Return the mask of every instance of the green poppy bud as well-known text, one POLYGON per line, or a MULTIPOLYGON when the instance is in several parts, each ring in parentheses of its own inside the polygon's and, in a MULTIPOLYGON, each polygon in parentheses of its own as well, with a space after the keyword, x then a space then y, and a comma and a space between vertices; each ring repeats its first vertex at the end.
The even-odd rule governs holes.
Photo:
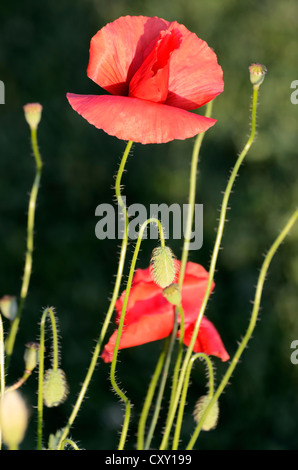
MULTIPOLYGON (((202 426, 202 430, 207 431, 214 429, 216 426, 218 421, 219 409, 218 401, 215 402, 209 411, 206 417, 202 426)), ((212 398, 206 395, 200 398, 197 402, 195 406, 194 413, 194 418, 197 423, 200 421, 204 413, 212 398)))
POLYGON ((30 342, 25 345, 25 351, 24 355, 25 367, 26 371, 31 372, 35 368, 39 361, 39 351, 40 347, 38 343, 30 342))
POLYGON ((170 285, 174 281, 176 272, 175 266, 174 255, 169 247, 158 247, 153 250, 151 261, 151 264, 153 276, 155 281, 160 287, 164 288, 170 285))
POLYGON ((6 295, 0 299, 0 309, 3 315, 11 321, 13 321, 17 315, 18 307, 17 303, 16 298, 15 296, 6 295))
POLYGON ((68 391, 68 387, 64 371, 60 369, 54 370, 55 369, 50 369, 46 371, 44 376, 43 387, 43 396, 44 404, 48 407, 55 407, 63 403, 67 397, 68 391))

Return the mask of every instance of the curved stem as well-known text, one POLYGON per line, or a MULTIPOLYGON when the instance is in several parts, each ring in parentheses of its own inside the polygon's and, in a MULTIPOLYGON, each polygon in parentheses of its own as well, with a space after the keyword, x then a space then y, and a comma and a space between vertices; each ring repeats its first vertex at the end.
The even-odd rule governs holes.
POLYGON ((62 450, 64 450, 66 444, 68 444, 72 446, 74 450, 80 450, 76 443, 75 442, 68 438, 66 439, 62 442, 62 450))
POLYGON ((162 227, 160 221, 154 218, 150 218, 142 224, 139 233, 133 256, 124 297, 118 328, 111 367, 110 374, 111 383, 115 391, 119 396, 125 404, 126 409, 123 427, 118 448, 119 450, 123 450, 126 439, 130 417, 131 404, 129 400, 124 393, 118 386, 116 382, 115 375, 116 365, 118 352, 124 321, 127 305, 135 268, 140 247, 142 241, 143 233, 148 224, 153 223, 157 223, 160 235, 161 243, 164 243, 164 236, 162 227))
POLYGON ((187 447, 187 450, 192 449, 198 437, 206 417, 210 409, 221 394, 228 383, 235 368, 247 344, 251 337, 255 327, 258 315, 261 299, 264 284, 271 261, 277 250, 295 223, 298 218, 298 210, 296 210, 271 247, 266 256, 261 269, 257 285, 251 318, 245 335, 240 343, 238 348, 221 382, 217 390, 205 411, 192 436, 187 447))
POLYGON ((251 119, 251 131, 248 140, 238 158, 231 174, 224 194, 217 233, 216 239, 212 255, 206 292, 202 303, 201 308, 194 327, 193 335, 186 353, 184 361, 182 366, 176 393, 175 399, 169 419, 166 426, 160 449, 164 449, 167 445, 171 429, 175 416, 176 411, 186 372, 187 366, 191 356, 195 341, 199 331, 199 327, 207 305, 211 291, 218 255, 222 238, 228 204, 232 188, 240 167, 252 144, 255 138, 256 122, 257 99, 258 95, 258 88, 253 88, 252 110, 251 119))
POLYGON ((6 370, 8 369, 11 356, 13 352, 16 337, 24 304, 27 296, 29 285, 31 277, 33 256, 34 240, 34 227, 36 206, 36 202, 38 194, 41 176, 42 162, 38 147, 37 138, 37 129, 31 129, 31 143, 36 164, 36 173, 30 196, 29 202, 27 226, 27 248, 26 252, 24 272, 20 295, 20 299, 17 314, 11 325, 11 328, 5 343, 6 351, 6 370))
POLYGON ((201 358, 205 360, 208 368, 209 384, 209 389, 208 396, 211 398, 214 392, 214 379, 213 368, 212 363, 208 355, 204 353, 198 353, 193 355, 189 361, 185 377, 183 388, 181 395, 181 399, 178 412, 176 426, 173 441, 172 450, 177 450, 178 448, 181 429, 184 411, 189 382, 191 370, 194 362, 197 358, 201 358))
POLYGON ((125 228, 122 242, 119 262, 117 272, 116 279, 110 304, 101 330, 95 347, 87 373, 72 412, 61 436, 57 449, 61 448, 62 443, 66 438, 72 425, 75 420, 84 398, 95 369, 96 365, 107 330, 114 310, 115 304, 119 294, 128 243, 128 218, 125 204, 121 196, 121 181, 127 159, 128 159, 129 153, 133 143, 132 141, 128 141, 124 152, 122 158, 116 178, 115 191, 116 196, 123 213, 125 221, 125 228))
POLYGON ((45 336, 45 323, 48 315, 50 317, 53 335, 53 369, 57 371, 58 365, 58 342, 56 322, 54 312, 52 308, 46 308, 42 315, 40 326, 40 338, 39 361, 39 366, 38 389, 38 403, 37 408, 38 412, 37 431, 37 450, 42 450, 42 434, 43 412, 43 389, 44 367, 45 336))
POLYGON ((26 369, 23 375, 17 382, 6 389, 6 392, 10 392, 15 390, 21 387, 27 380, 31 375, 32 373, 32 371, 28 371, 26 369))

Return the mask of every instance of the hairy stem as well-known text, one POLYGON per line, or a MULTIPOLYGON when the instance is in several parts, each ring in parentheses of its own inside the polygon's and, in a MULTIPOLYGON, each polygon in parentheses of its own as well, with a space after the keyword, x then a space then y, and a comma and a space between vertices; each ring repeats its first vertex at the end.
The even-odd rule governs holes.
POLYGON ((43 414, 43 390, 44 368, 44 362, 45 340, 45 323, 48 316, 51 321, 52 332, 53 336, 53 369, 57 371, 58 365, 58 341, 56 321, 54 313, 53 308, 46 308, 42 315, 40 326, 40 338, 39 361, 39 366, 38 389, 38 401, 37 410, 38 414, 37 429, 37 450, 42 450, 42 436, 43 414))
POLYGON ((128 242, 128 218, 125 204, 121 195, 121 182, 126 163, 133 143, 132 141, 128 141, 120 164, 116 178, 115 192, 118 203, 121 207, 125 222, 125 228, 122 243, 116 278, 111 301, 101 330, 95 347, 87 373, 72 412, 61 436, 57 449, 61 449, 62 443, 66 438, 72 425, 73 425, 82 403, 93 375, 105 336, 114 310, 115 304, 119 294, 124 266, 128 242))
POLYGON ((131 410, 131 404, 124 392, 119 387, 116 382, 115 375, 116 365, 119 346, 124 323, 125 316, 128 300, 133 278, 135 268, 139 251, 143 236, 143 233, 148 224, 153 223, 157 224, 160 235, 161 244, 164 244, 164 236, 162 227, 160 221, 154 218, 150 218, 143 223, 140 229, 132 260, 127 283, 118 328, 111 367, 110 374, 111 383, 115 391, 124 403, 126 408, 124 422, 118 448, 121 451, 124 447, 127 434, 131 410))
POLYGON ((298 218, 298 210, 296 210, 272 245, 266 256, 262 266, 258 280, 252 312, 249 324, 245 335, 240 343, 238 348, 221 382, 217 390, 205 411, 192 436, 187 447, 187 450, 192 449, 198 437, 204 422, 209 411, 215 402, 219 397, 228 383, 235 368, 247 344, 251 337, 255 327, 258 315, 261 299, 264 284, 269 267, 273 257, 281 244, 297 220, 298 218))
POLYGON ((29 203, 27 225, 27 247, 26 251, 24 272, 20 295, 20 297, 17 314, 11 325, 10 331, 6 340, 5 346, 6 348, 6 370, 8 369, 16 338, 23 308, 28 292, 32 269, 34 241, 34 226, 35 220, 36 204, 40 183, 42 167, 42 162, 38 147, 37 138, 37 129, 31 129, 31 143, 36 164, 36 173, 30 196, 29 203))
POLYGON ((215 243, 212 255, 206 292, 202 303, 201 308, 194 327, 193 335, 186 353, 180 374, 179 380, 177 386, 177 390, 171 411, 165 430, 160 449, 166 449, 167 444, 178 405, 188 364, 192 353, 195 341, 199 331, 199 327, 207 305, 211 291, 216 265, 224 228, 228 203, 233 186, 240 167, 254 140, 256 128, 256 116, 257 106, 258 88, 253 88, 252 108, 251 119, 251 131, 248 140, 238 158, 229 179, 224 195, 221 210, 219 224, 215 243))

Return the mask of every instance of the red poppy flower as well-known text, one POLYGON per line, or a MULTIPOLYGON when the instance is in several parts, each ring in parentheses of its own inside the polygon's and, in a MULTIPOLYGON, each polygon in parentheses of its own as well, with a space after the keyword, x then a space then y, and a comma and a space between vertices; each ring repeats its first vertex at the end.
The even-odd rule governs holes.
POLYGON ((102 28, 91 40, 89 63, 87 71, 87 76, 112 95, 81 95, 68 93, 67 97, 72 107, 90 123, 110 134, 124 140, 130 140, 143 143, 162 143, 177 139, 186 139, 206 130, 215 124, 216 120, 188 112, 206 104, 223 91, 222 68, 218 65, 216 55, 205 42, 176 22, 170 22, 156 17, 126 16, 118 19, 102 28))
MULTIPOLYGON (((162 289, 153 281, 150 268, 137 270, 134 276, 126 310, 125 319, 120 342, 119 349, 129 348, 164 338, 170 335, 174 324, 174 305, 168 302, 162 293, 162 289)), ((208 274, 202 266, 192 262, 187 262, 182 291, 182 305, 185 317, 185 329, 184 344, 189 345, 192 335, 196 319, 198 314, 207 288, 208 274)), ((207 318, 203 316, 194 348, 194 352, 201 352, 219 357, 223 361, 227 361, 229 356, 216 329, 207 318)), ((117 334, 116 330, 105 347, 101 356, 105 362, 111 362, 117 334)), ((125 292, 125 290, 116 303, 116 323, 119 323, 125 292)), ((178 269, 181 264, 177 261, 178 269)))

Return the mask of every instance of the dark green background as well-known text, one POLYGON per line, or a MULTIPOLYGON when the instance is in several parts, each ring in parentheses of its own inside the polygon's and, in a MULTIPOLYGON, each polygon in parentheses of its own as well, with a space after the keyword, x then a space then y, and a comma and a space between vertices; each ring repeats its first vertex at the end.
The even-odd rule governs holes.
MULTIPOLYGON (((11 383, 23 374, 23 343, 38 339, 40 318, 43 307, 55 305, 59 319, 61 343, 61 366, 66 372, 70 387, 69 399, 57 409, 45 410, 45 436, 64 425, 77 396, 108 306, 117 267, 118 241, 99 241, 95 236, 95 209, 98 204, 112 202, 114 178, 125 144, 90 125, 71 109, 65 97, 66 92, 89 94, 102 92, 86 75, 90 38, 104 25, 124 14, 158 16, 182 23, 213 47, 224 72, 225 92, 214 103, 214 115, 219 121, 207 134, 203 145, 198 179, 197 202, 204 204, 204 244, 201 250, 190 253, 190 260, 203 264, 208 270, 222 196, 230 170, 249 133, 251 90, 247 66, 256 61, 266 64, 268 72, 260 93, 258 117, 258 137, 241 170, 230 201, 229 222, 226 227, 215 278, 216 288, 207 313, 218 329, 230 354, 234 353, 248 323, 258 275, 264 255, 296 206, 297 190, 298 106, 291 103, 291 82, 298 79, 297 1, 210 0, 206 2, 191 0, 111 0, 80 0, 38 1, 1 2, 0 13, 0 78, 6 85, 6 104, 0 106, 0 294, 19 294, 24 261, 28 196, 34 176, 34 163, 30 146, 29 129, 24 119, 22 106, 28 102, 40 102, 44 109, 38 135, 44 165, 36 218, 33 275, 7 383, 11 383)), ((254 335, 220 402, 220 420, 216 431, 201 434, 197 447, 203 449, 297 449, 298 383, 298 366, 290 362, 290 343, 298 337, 297 298, 298 270, 297 225, 273 260, 263 294, 261 311, 254 335)), ((127 204, 187 203, 189 170, 193 139, 160 145, 135 145, 124 178, 127 204)), ((111 390, 107 366, 101 360, 70 436, 85 449, 111 449, 117 446, 122 419, 122 406, 111 390)), ((117 377, 134 404, 128 447, 134 448, 137 420, 161 344, 157 342, 121 352, 117 377)), ((184 445, 193 428, 192 411, 195 401, 206 391, 203 364, 195 367, 186 411, 183 439, 184 445)), ((22 449, 34 448, 36 441, 36 394, 37 378, 37 373, 22 389, 32 412, 29 428, 22 449)), ((147 267, 154 244, 148 241, 143 244, 137 267, 147 267)), ((215 358, 218 382, 227 366, 215 358)), ((181 243, 176 240, 169 242, 178 258, 181 253, 181 243)), ((162 425, 162 421, 153 445, 158 446, 162 425)))

